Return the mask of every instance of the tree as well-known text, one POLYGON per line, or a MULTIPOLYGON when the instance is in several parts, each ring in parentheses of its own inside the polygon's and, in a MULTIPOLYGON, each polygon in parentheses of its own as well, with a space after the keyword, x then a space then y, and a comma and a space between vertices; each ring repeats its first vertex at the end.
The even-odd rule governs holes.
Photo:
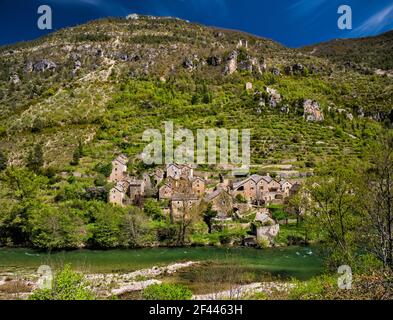
POLYGON ((28 222, 29 216, 29 212, 41 203, 41 194, 49 180, 43 176, 38 176, 26 169, 18 169, 8 168, 1 177, 0 198, 0 243, 9 243, 19 245, 30 245, 30 227, 28 222))
POLYGON ((120 226, 120 234, 119 236, 121 245, 124 247, 137 247, 143 244, 142 239, 143 235, 146 233, 147 229, 146 227, 148 220, 142 212, 137 208, 131 208, 121 217, 120 226))
POLYGON ((91 234, 89 241, 89 244, 94 247, 101 248, 113 248, 117 247, 121 245, 120 238, 120 227, 122 216, 119 212, 118 208, 114 208, 110 205, 96 201, 95 200, 89 209, 92 213, 92 222, 89 227, 91 234))
POLYGON ((29 211, 29 228, 31 231, 31 241, 34 247, 52 250, 53 249, 71 249, 80 247, 84 241, 86 233, 85 227, 80 217, 73 213, 65 206, 61 211, 58 208, 43 204, 40 204, 29 211))
POLYGON ((44 127, 44 125, 43 121, 39 118, 35 118, 32 125, 31 132, 36 133, 37 133, 41 132, 44 127))
POLYGON ((208 227, 208 233, 210 234, 212 231, 212 219, 216 217, 218 213, 214 210, 212 209, 212 205, 213 204, 209 203, 206 210, 204 211, 203 215, 203 219, 206 224, 208 227))
POLYGON ((178 198, 177 201, 172 201, 171 221, 177 228, 177 238, 176 245, 182 246, 186 243, 187 237, 194 221, 196 220, 200 211, 200 205, 195 202, 192 191, 192 187, 191 182, 187 179, 181 179, 177 182, 177 186, 174 188, 174 192, 178 198), (176 208, 172 205, 175 203, 179 203, 176 208))
POLYGON ((30 300, 92 300, 95 298, 94 294, 88 286, 89 285, 85 280, 83 274, 76 272, 72 270, 70 265, 65 265, 63 269, 58 273, 56 275, 53 282, 52 288, 48 289, 36 289, 29 297, 30 300))
POLYGON ((41 144, 36 144, 30 152, 27 159, 27 167, 31 170, 36 173, 40 172, 39 171, 43 166, 44 165, 43 152, 41 144))
POLYGON ((83 145, 81 141, 79 141, 77 146, 73 154, 73 158, 70 164, 75 166, 79 164, 79 161, 80 159, 83 155, 84 154, 83 145))
POLYGON ((144 204, 144 212, 150 217, 154 220, 162 220, 164 217, 162 210, 158 202, 153 200, 154 199, 147 199, 144 204))
POLYGON ((8 160, 7 159, 4 153, 0 149, 0 171, 4 171, 6 169, 8 160))
POLYGON ((371 151, 370 161, 371 165, 363 174, 364 187, 360 190, 360 199, 367 214, 367 220, 365 221, 362 244, 367 250, 371 252, 382 262, 384 266, 393 270, 393 135, 390 133, 385 133, 374 145, 371 151))
POLYGON ((103 174, 105 177, 109 177, 112 171, 112 165, 110 162, 106 164, 104 163, 99 163, 95 166, 94 170, 99 173, 103 174))
POLYGON ((328 168, 316 179, 310 181, 310 185, 307 187, 311 200, 311 205, 307 209, 311 222, 323 238, 325 246, 329 253, 330 262, 334 267, 345 263, 350 264, 353 260, 353 254, 356 249, 355 236, 362 219, 356 196, 354 192, 356 183, 356 176, 354 172, 344 167, 337 166, 334 168, 328 168))

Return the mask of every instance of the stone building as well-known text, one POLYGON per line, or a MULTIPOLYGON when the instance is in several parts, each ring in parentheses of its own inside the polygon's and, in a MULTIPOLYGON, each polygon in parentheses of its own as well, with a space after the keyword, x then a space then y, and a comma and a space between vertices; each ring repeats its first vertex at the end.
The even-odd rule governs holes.
POLYGON ((262 176, 254 174, 242 181, 234 183, 232 187, 232 194, 235 198, 239 195, 249 202, 259 204, 265 204, 273 202, 277 199, 279 201, 288 196, 288 183, 287 185, 283 179, 280 183, 268 175, 262 176))
POLYGON ((127 178, 127 164, 128 160, 126 156, 124 155, 119 155, 116 159, 112 161, 112 171, 109 178, 109 182, 113 182, 116 183, 122 181, 127 178))
POLYGON ((169 164, 166 169, 166 176, 167 178, 171 178, 177 180, 181 179, 181 178, 185 179, 189 179, 193 178, 193 169, 191 166, 187 165, 169 164))
POLYGON ((200 203, 200 199, 197 196, 188 194, 177 194, 171 197, 171 215, 174 220, 181 218, 184 214, 190 214, 196 207, 200 203))
POLYGON ((195 177, 190 180, 192 191, 192 193, 198 197, 202 197, 205 192, 205 188, 206 188, 205 184, 205 180, 199 177, 195 177))
POLYGON ((218 189, 207 195, 206 196, 204 200, 212 205, 212 210, 216 211, 220 217, 227 217, 231 216, 233 209, 233 199, 231 195, 225 190, 221 188, 218 188, 218 189))
POLYGON ((125 201, 125 191, 123 185, 124 184, 118 183, 115 187, 110 190, 109 195, 109 202, 120 206, 123 206, 125 201))

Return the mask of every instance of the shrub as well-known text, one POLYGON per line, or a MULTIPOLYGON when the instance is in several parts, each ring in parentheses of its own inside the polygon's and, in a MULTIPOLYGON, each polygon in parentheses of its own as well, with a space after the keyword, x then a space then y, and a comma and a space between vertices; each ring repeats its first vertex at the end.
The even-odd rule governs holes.
POLYGON ((163 213, 158 202, 153 200, 154 199, 147 199, 144 204, 144 209, 145 213, 149 216, 154 220, 162 220, 164 217, 163 213))
POLYGON ((65 265, 65 267, 56 275, 52 285, 52 289, 36 289, 33 293, 29 298, 31 300, 94 300, 94 295, 90 289, 88 289, 88 284, 84 280, 83 274, 76 272, 72 270, 70 265, 65 265))
POLYGON ((247 201, 241 194, 237 194, 235 198, 236 202, 241 203, 247 203, 247 201))
POLYGON ((32 150, 30 152, 28 156, 27 163, 27 167, 31 170, 37 173, 42 167, 44 165, 43 152, 41 144, 36 144, 32 150))
POLYGON ((143 291, 142 295, 143 299, 148 300, 190 300, 192 296, 192 292, 184 286, 175 284, 155 284, 150 286, 149 286, 143 291))
POLYGON ((112 171, 112 164, 110 163, 104 164, 106 163, 100 163, 96 165, 94 169, 95 171, 102 174, 106 177, 109 177, 112 171))
POLYGON ((270 246, 270 241, 267 239, 261 239, 259 240, 258 241, 258 247, 262 249, 265 248, 269 248, 270 246))
POLYGON ((302 282, 295 279, 295 287, 291 290, 289 294, 289 298, 293 300, 322 300, 326 291, 330 288, 337 285, 336 282, 336 278, 327 276, 323 276, 317 277, 308 281, 302 282))

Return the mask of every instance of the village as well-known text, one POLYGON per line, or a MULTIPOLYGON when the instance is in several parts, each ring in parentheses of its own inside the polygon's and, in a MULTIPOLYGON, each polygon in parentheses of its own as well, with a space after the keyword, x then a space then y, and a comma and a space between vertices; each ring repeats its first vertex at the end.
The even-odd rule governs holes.
MULTIPOLYGON (((229 223, 235 218, 241 218, 255 212, 255 220, 258 224, 255 240, 263 240, 272 243, 279 230, 279 224, 273 220, 267 207, 272 204, 283 204, 284 200, 296 193, 300 186, 299 182, 278 178, 274 178, 267 174, 263 176, 257 174, 238 176, 224 176, 215 172, 199 171, 196 165, 178 164, 168 164, 164 168, 158 167, 149 172, 144 172, 141 177, 130 176, 127 170, 128 158, 124 155, 119 155, 112 162, 112 172, 108 179, 108 183, 115 184, 109 192, 108 201, 114 205, 121 206, 133 205, 143 207, 143 200, 147 198, 156 199, 161 206, 163 211, 172 221, 176 221, 201 209, 203 204, 208 206, 217 213, 213 220, 217 223, 229 223)), ((202 214, 202 211, 195 214, 202 214)))

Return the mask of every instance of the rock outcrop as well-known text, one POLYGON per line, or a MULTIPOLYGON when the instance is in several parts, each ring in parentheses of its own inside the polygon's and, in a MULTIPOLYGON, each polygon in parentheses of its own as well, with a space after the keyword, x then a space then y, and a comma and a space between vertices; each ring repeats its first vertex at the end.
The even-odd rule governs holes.
POLYGON ((280 76, 281 74, 281 73, 280 69, 274 67, 274 68, 271 69, 271 73, 275 76, 280 76))
POLYGON ((324 115, 322 110, 320 106, 317 101, 308 99, 306 100, 305 100, 303 104, 304 112, 304 119, 307 121, 319 122, 324 121, 324 115))
POLYGON ((10 76, 10 81, 11 83, 16 84, 20 83, 20 79, 18 75, 16 74, 14 74, 10 76))
POLYGON ((265 89, 269 97, 268 101, 267 102, 270 107, 274 108, 283 101, 280 93, 276 90, 272 88, 268 87, 265 88, 265 89))
POLYGON ((270 245, 271 244, 273 243, 274 239, 278 234, 280 229, 279 224, 278 224, 271 218, 269 216, 266 212, 262 211, 264 212, 258 212, 255 219, 256 224, 255 228, 256 228, 257 241, 259 242, 264 241, 268 241, 270 245))
POLYGON ((296 63, 296 64, 289 66, 285 67, 284 71, 286 75, 305 75, 307 70, 306 67, 299 63, 296 63))
POLYGON ((216 56, 212 56, 208 57, 207 61, 208 65, 213 66, 220 66, 222 62, 222 59, 220 57, 216 56))
POLYGON ((29 71, 31 70, 37 72, 43 72, 47 70, 52 70, 57 68, 57 64, 52 61, 47 59, 43 59, 33 64, 28 63, 28 64, 25 69, 26 69, 29 71))
POLYGON ((226 65, 224 69, 224 74, 228 75, 232 74, 237 71, 238 63, 237 64, 238 52, 236 51, 232 51, 228 57, 226 63, 226 65))

